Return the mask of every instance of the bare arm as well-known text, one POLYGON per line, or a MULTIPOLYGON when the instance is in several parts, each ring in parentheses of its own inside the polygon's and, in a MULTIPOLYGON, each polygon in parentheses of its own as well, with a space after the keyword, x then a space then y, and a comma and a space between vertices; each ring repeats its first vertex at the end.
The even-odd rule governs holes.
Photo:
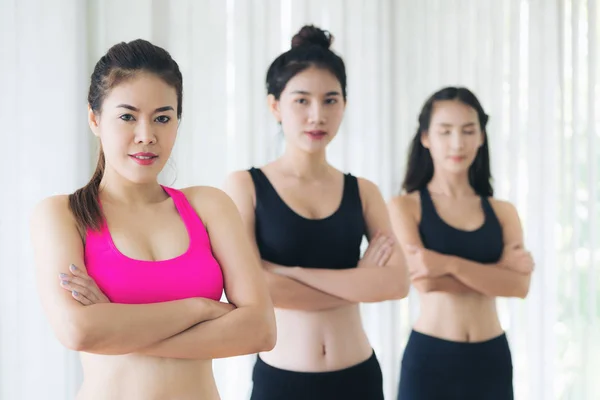
POLYGON ((179 333, 200 322, 214 317, 214 311, 209 302, 202 299, 190 299, 157 304, 139 305, 131 305, 107 303, 85 306, 73 300, 70 293, 59 286, 59 273, 68 273, 69 265, 74 264, 85 270, 83 258, 83 244, 73 216, 69 209, 67 196, 58 196, 46 199, 37 206, 31 218, 31 236, 34 253, 38 291, 46 314, 57 337, 64 346, 73 350, 104 354, 126 354, 179 333))
MULTIPOLYGON (((311 287, 293 279, 279 274, 274 273, 268 270, 264 270, 264 272, 275 307, 285 309, 290 309, 310 311, 320 311, 353 304, 353 302, 332 295, 311 287)), ((289 268, 284 266, 275 266, 275 268, 289 268)))
POLYGON ((226 297, 237 308, 218 318, 195 326, 184 332, 144 349, 142 353, 147 355, 172 358, 199 359, 210 359, 228 357, 271 350, 274 346, 276 340, 275 319, 272 304, 260 268, 260 263, 253 250, 247 237, 239 214, 230 198, 220 190, 212 188, 193 187, 186 190, 185 194, 206 224, 213 252, 223 271, 226 297))
MULTIPOLYGON (((488 296, 518 297, 525 298, 529 290, 531 272, 519 272, 521 266, 500 263, 492 266, 481 264, 455 257, 450 257, 449 269, 451 274, 466 285, 475 289, 488 296)), ((521 248, 523 247, 523 234, 520 220, 514 206, 507 202, 494 201, 496 213, 502 225, 504 243, 521 248)), ((505 252, 513 250, 505 247, 505 252)))
MULTIPOLYGON (((394 232, 404 250, 409 266, 414 260, 405 246, 413 244, 422 247, 424 247, 419 235, 417 217, 420 213, 418 200, 408 195, 394 197, 388 204, 389 211, 394 232)), ((433 278, 427 277, 412 280, 413 285, 422 293, 441 291, 444 292, 460 294, 478 292, 450 275, 446 275, 433 278)))
MULTIPOLYGON (((262 265, 267 284, 274 306, 278 308, 311 311, 317 311, 339 307, 352 304, 352 302, 319 290, 287 277, 271 272, 272 268, 287 268, 263 260, 262 265)), ((225 190, 235 203, 240 213, 254 252, 256 257, 260 258, 255 235, 255 190, 251 177, 247 171, 236 171, 229 176, 224 185, 225 190)))
POLYGON ((359 179, 359 186, 363 205, 368 237, 370 242, 378 233, 390 238, 395 238, 391 242, 392 252, 388 262, 384 266, 370 265, 357 268, 342 270, 299 268, 292 268, 281 272, 310 286, 353 302, 376 302, 404 298, 408 292, 409 281, 404 258, 393 233, 385 203, 376 185, 364 179, 359 179))
POLYGON ((414 279, 412 282, 416 289, 423 293, 434 292, 443 292, 459 294, 470 293, 480 293, 466 285, 451 275, 446 275, 439 277, 414 279))

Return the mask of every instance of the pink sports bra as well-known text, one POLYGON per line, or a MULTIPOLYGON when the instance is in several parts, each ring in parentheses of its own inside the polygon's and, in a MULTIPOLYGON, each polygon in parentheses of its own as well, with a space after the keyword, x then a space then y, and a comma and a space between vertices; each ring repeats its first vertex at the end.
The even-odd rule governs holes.
POLYGON ((164 190, 172 199, 186 227, 189 237, 189 247, 185 253, 172 259, 157 261, 138 260, 127 257, 116 248, 105 220, 100 231, 87 230, 84 259, 89 276, 93 278, 104 294, 114 303, 135 304, 156 303, 195 297, 209 298, 218 301, 221 297, 223 289, 223 278, 220 266, 213 255, 208 234, 202 221, 181 191, 163 186, 164 190))

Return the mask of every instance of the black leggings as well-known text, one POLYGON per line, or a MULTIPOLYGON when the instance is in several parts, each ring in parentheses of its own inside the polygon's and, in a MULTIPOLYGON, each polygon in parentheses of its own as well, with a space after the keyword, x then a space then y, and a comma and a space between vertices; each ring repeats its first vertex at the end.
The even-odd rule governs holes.
POLYGON ((403 355, 398 400, 513 400, 512 373, 512 361, 508 342, 505 334, 483 342, 470 343, 449 341, 412 331, 403 355))
POLYGON ((357 365, 341 370, 326 372, 297 372, 281 369, 268 365, 258 357, 253 372, 253 387, 251 400, 383 400, 382 375, 379 363, 374 353, 369 359, 357 365))

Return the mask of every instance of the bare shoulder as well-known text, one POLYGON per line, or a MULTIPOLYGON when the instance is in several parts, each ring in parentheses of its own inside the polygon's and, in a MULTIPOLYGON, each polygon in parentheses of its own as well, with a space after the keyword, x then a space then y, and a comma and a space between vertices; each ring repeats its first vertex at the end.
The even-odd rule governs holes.
POLYGON ((360 197, 363 203, 363 208, 366 208, 370 202, 378 201, 378 203, 382 201, 382 196, 379 187, 373 182, 365 178, 361 177, 357 177, 357 181, 359 192, 360 197))
POLYGON ((420 199, 420 195, 418 191, 413 191, 413 192, 392 197, 388 203, 388 207, 391 213, 409 215, 414 218, 418 220, 421 212, 420 199))
POLYGON ((59 225, 64 226, 69 226, 76 228, 77 226, 75 218, 69 207, 69 195, 57 195, 55 196, 48 197, 37 203, 33 210, 30 219, 30 224, 33 229, 49 225, 55 226, 59 225))
POLYGON ((357 181, 359 189, 361 192, 366 194, 373 193, 378 193, 380 192, 378 186, 373 182, 365 178, 361 177, 357 177, 357 181))
POLYGON ((497 199, 492 197, 488 197, 489 202, 501 223, 509 223, 517 221, 518 223, 519 219, 518 212, 516 208, 511 202, 504 200, 497 199))
POLYGON ((255 189, 253 181, 249 171, 245 170, 239 170, 231 173, 227 176, 224 182, 223 187, 225 191, 230 194, 238 194, 245 193, 254 196, 255 189))
POLYGON ((41 265, 54 267, 51 261, 52 257, 57 254, 65 260, 62 266, 77 262, 83 266, 82 256, 82 252, 84 244, 84 237, 78 226, 76 219, 69 207, 69 199, 68 195, 60 195, 46 198, 38 203, 33 210, 30 219, 30 233, 34 252, 38 261, 35 265, 41 265))
POLYGON ((227 207, 232 204, 231 198, 222 190, 218 188, 210 186, 193 186, 181 189, 181 191, 196 210, 198 212, 204 214, 208 212, 213 212, 227 207))
POLYGON ((221 222, 228 221, 232 219, 240 218, 238 209, 229 195, 222 190, 211 186, 194 186, 186 188, 180 190, 186 197, 207 229, 213 227, 221 222))

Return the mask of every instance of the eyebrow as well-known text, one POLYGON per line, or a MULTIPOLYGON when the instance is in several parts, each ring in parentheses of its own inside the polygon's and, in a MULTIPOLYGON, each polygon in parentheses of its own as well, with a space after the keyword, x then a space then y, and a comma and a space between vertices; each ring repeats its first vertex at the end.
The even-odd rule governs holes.
MULTIPOLYGON (((475 126, 475 124, 474 122, 470 122, 470 123, 465 124, 462 126, 463 128, 468 127, 475 126)), ((453 127, 453 124, 443 123, 438 124, 443 127, 453 127)))
MULTIPOLYGON (((141 111, 139 109, 133 106, 126 104, 121 104, 116 107, 117 108, 124 108, 137 112, 141 111)), ((174 111, 173 107, 169 106, 165 106, 155 109, 154 113, 157 113, 167 111, 174 111)))
MULTIPOLYGON (((301 90, 295 90, 297 91, 293 91, 292 94, 297 94, 308 95, 312 94, 310 92, 301 90)), ((325 94, 325 96, 340 96, 341 94, 337 91, 330 91, 325 94)))

